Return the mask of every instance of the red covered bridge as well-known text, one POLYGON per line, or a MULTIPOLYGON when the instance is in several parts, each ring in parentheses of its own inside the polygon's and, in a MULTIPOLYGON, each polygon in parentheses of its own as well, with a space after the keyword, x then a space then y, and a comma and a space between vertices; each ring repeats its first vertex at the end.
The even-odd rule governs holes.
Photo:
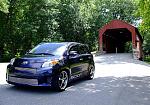
POLYGON ((128 42, 132 42, 132 46, 133 56, 135 59, 141 59, 143 54, 142 51, 142 44, 143 40, 137 28, 123 21, 119 20, 113 20, 107 24, 100 29, 99 32, 99 42, 100 52, 103 53, 124 53, 125 51, 125 44, 128 42))

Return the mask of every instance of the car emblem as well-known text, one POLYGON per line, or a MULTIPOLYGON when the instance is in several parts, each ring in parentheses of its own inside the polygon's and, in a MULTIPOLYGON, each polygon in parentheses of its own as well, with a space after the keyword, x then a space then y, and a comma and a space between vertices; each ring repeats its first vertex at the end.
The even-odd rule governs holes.
POLYGON ((24 65, 28 64, 28 61, 23 61, 22 64, 24 65))

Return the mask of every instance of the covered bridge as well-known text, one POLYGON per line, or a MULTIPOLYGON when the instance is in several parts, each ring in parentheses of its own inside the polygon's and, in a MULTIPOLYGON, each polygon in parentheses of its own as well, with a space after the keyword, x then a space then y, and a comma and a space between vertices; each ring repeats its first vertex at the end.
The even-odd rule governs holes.
POLYGON ((142 44, 143 40, 137 28, 123 21, 119 20, 113 20, 107 24, 100 29, 99 32, 99 42, 100 52, 103 53, 124 53, 125 51, 125 45, 127 42, 131 42, 132 43, 132 47, 133 57, 136 59, 142 59, 142 54, 143 56, 142 49, 142 44))

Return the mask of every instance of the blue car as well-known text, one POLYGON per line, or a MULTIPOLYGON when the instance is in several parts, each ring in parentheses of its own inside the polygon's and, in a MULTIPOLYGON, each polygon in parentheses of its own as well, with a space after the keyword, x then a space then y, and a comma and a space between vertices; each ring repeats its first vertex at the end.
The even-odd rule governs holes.
POLYGON ((70 81, 83 77, 85 77, 88 79, 93 79, 94 75, 95 68, 94 63, 93 56, 90 52, 87 46, 83 44, 75 42, 62 42, 58 43, 41 43, 31 50, 28 53, 23 56, 19 58, 15 58, 11 59, 10 63, 7 67, 6 80, 9 84, 11 84, 19 86, 49 86, 59 91, 64 91, 70 81))

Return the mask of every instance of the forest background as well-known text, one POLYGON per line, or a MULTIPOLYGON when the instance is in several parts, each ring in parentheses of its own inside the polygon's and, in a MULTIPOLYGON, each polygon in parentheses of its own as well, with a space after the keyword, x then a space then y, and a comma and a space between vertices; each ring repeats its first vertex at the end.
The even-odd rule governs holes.
POLYGON ((98 30, 104 25, 114 19, 119 19, 127 22, 137 27, 144 39, 143 46, 143 50, 145 55, 145 59, 150 62, 150 56, 149 58, 150 50, 150 0, 0 0, 0 62, 5 62, 16 56, 20 56, 24 54, 36 45, 41 42, 54 42, 71 41, 75 41, 87 44, 89 45, 91 51, 95 51, 98 50, 98 30))

